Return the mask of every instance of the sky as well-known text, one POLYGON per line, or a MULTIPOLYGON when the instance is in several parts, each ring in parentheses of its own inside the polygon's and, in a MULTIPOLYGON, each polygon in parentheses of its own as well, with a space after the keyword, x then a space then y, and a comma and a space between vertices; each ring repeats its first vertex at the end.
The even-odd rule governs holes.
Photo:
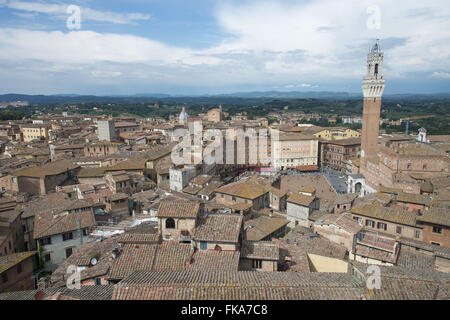
POLYGON ((84 94, 111 95, 164 93, 178 95, 190 95, 258 91, 333 91, 361 93, 361 80, 366 71, 366 55, 377 38, 384 53, 384 63, 382 71, 386 79, 386 94, 409 93, 450 93, 450 6, 447 0, 373 0, 367 1, 339 0, 271 0, 94 0, 0 0, 0 93, 47 94, 84 94))

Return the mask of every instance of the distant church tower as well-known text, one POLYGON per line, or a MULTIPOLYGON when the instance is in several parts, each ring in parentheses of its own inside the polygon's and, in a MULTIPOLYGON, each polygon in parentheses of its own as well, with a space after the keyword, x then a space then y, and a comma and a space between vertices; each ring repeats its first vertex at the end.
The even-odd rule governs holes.
POLYGON ((367 160, 376 158, 377 156, 381 102, 382 95, 385 87, 385 80, 382 74, 383 54, 377 41, 369 53, 367 59, 367 75, 363 78, 362 87, 364 99, 363 110, 362 140, 361 143, 361 161, 363 166, 365 165, 367 160))
POLYGON ((179 123, 183 125, 187 125, 188 121, 188 116, 187 112, 186 112, 184 107, 183 106, 182 111, 179 116, 179 123))

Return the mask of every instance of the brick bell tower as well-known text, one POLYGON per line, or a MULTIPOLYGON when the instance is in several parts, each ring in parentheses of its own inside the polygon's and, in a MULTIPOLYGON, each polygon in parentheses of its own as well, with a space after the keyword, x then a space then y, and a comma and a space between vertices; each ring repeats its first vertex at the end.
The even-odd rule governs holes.
POLYGON ((361 163, 364 168, 368 160, 377 158, 378 147, 379 125, 381 104, 381 100, 385 85, 385 80, 382 74, 383 54, 377 41, 369 53, 367 59, 367 75, 363 78, 362 87, 364 99, 363 112, 362 138, 361 143, 361 163))

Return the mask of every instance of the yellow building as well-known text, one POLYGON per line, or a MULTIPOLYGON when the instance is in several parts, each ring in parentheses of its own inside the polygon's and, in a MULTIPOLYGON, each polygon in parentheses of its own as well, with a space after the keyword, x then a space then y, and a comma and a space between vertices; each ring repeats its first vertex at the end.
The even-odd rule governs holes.
POLYGON ((21 126, 21 130, 23 137, 23 141, 26 142, 30 142, 34 140, 48 140, 49 134, 49 129, 47 125, 39 124, 26 124, 28 125, 23 125, 21 126))
POLYGON ((330 141, 335 140, 339 140, 351 138, 356 138, 362 135, 357 131, 349 128, 343 127, 312 127, 304 130, 303 133, 306 134, 310 134, 322 140, 330 141))

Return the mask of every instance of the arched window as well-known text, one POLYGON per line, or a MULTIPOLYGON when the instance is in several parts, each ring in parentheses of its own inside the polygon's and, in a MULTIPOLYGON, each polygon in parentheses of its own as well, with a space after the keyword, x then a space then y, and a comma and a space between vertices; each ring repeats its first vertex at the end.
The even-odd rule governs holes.
POLYGON ((174 219, 170 218, 169 217, 166 221, 166 229, 175 229, 175 223, 174 219))
POLYGON ((378 64, 375 64, 375 75, 379 74, 378 73, 378 64))

